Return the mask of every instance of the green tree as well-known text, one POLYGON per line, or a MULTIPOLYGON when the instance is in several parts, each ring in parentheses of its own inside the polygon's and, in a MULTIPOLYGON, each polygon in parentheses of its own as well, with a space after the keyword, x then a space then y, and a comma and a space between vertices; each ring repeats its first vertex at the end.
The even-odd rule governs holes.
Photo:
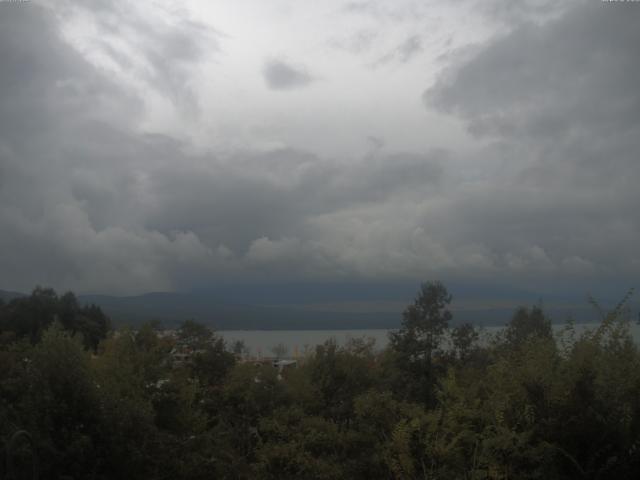
POLYGON ((447 329, 452 316, 448 308, 452 298, 443 284, 437 281, 423 283, 419 292, 413 303, 407 307, 403 313, 403 320, 399 331, 389 333, 391 347, 395 354, 396 361, 401 370, 408 374, 411 379, 402 379, 403 383, 414 381, 410 388, 415 396, 421 397, 425 401, 429 402, 433 401, 433 389, 435 382, 435 374, 433 362, 434 356, 440 349, 440 345, 444 334, 447 329))
POLYGON ((97 388, 90 367, 90 358, 78 338, 73 338, 55 321, 42 335, 42 339, 27 359, 28 366, 25 372, 29 385, 21 399, 22 411, 19 420, 26 430, 32 432, 43 467, 41 474, 43 478, 57 478, 68 475, 78 478, 95 478, 96 471, 100 469, 105 459, 99 448, 103 438, 100 426, 100 403, 97 388))
POLYGON ((236 355, 237 357, 241 357, 249 354, 249 347, 247 347, 245 341, 243 340, 236 340, 232 343, 231 350, 235 356, 236 355))
POLYGON ((203 386, 219 385, 224 377, 235 364, 235 355, 228 351, 223 338, 217 335, 208 327, 193 320, 185 320, 178 330, 178 347, 188 350, 191 355, 191 360, 186 366, 190 372, 191 376, 197 378, 203 386))
POLYGON ((194 320, 190 319, 182 322, 177 332, 179 341, 194 349, 204 348, 212 339, 214 335, 213 331, 206 326, 194 320))
POLYGON ((463 362, 469 359, 473 352, 479 337, 478 333, 474 326, 469 323, 465 323, 454 327, 451 333, 451 340, 453 349, 456 356, 459 360, 463 362))
POLYGON ((204 345, 201 349, 194 354, 192 364, 192 375, 196 377, 204 386, 217 386, 221 385, 224 378, 233 367, 236 361, 235 355, 227 350, 224 340, 220 337, 216 335, 212 335, 208 343, 204 345))
POLYGON ((403 321, 399 331, 390 333, 391 344, 394 349, 406 355, 410 360, 430 364, 434 354, 438 349, 444 333, 447 328, 452 315, 448 308, 452 298, 443 284, 439 282, 427 282, 422 285, 419 293, 413 303, 407 307, 403 313, 403 321))
POLYGON ((36 287, 33 291, 30 296, 17 298, 10 301, 4 308, 3 323, 0 327, 0 330, 13 332, 16 338, 27 338, 33 344, 38 342, 43 332, 53 323, 57 316, 58 312, 58 298, 54 290, 49 288, 36 287))
POLYGON ((534 306, 529 309, 525 307, 519 307, 512 317, 505 331, 505 337, 508 344, 513 347, 520 347, 533 338, 539 338, 550 339, 553 337, 550 319, 546 315, 541 306, 534 306))
POLYGON ((169 371, 161 355, 149 344, 139 344, 140 339, 129 330, 125 329, 120 331, 118 336, 112 336, 102 343, 97 356, 91 364, 100 398, 101 412, 103 421, 101 429, 105 439, 103 448, 110 461, 105 467, 111 478, 162 478, 157 474, 165 469, 160 464, 165 460, 158 453, 162 443, 155 421, 157 415, 152 402, 158 381, 168 377, 169 371))
POLYGON ((260 435, 258 429, 261 419, 268 417, 277 409, 289 406, 291 399, 283 382, 277 379, 277 370, 268 365, 258 366, 247 362, 235 366, 226 378, 221 394, 221 404, 212 430, 217 442, 216 469, 219 478, 256 478, 251 473, 251 463, 255 461, 256 448, 260 441, 260 435))
POLYGON ((333 419, 337 422, 347 424, 354 418, 353 405, 355 397, 366 391, 374 385, 373 370, 371 351, 367 349, 358 350, 360 344, 349 344, 341 349, 332 338, 316 348, 315 356, 308 360, 303 369, 307 372, 320 401, 320 409, 314 413, 333 419), (354 349, 349 348, 354 345, 354 349))
POLYGON ((36 287, 30 296, 14 299, 1 309, 0 320, 0 329, 3 333, 2 337, 7 337, 6 332, 12 332, 11 338, 27 338, 34 344, 38 342, 43 332, 56 320, 73 336, 77 333, 81 334, 85 347, 95 350, 101 340, 105 338, 110 328, 110 321, 100 308, 94 305, 80 306, 74 293, 68 292, 59 297, 53 289, 48 288, 36 287))
POLYGON ((277 409, 274 414, 261 420, 259 428, 261 440, 257 449, 254 470, 257 479, 324 479, 355 478, 345 473, 344 465, 344 447, 338 426, 333 422, 324 418, 307 414, 297 407, 277 409))

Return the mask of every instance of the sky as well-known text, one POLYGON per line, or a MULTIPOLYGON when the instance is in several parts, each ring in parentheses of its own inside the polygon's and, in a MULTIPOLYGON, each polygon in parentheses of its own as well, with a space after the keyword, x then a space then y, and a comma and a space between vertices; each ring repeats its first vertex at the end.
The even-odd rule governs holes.
POLYGON ((514 287, 544 292, 608 287, 623 292, 640 278, 640 61, 640 2, 489 0, 303 1, 299 0, 169 1, 98 0, 91 2, 0 1, 0 289, 27 291, 39 284, 76 292, 130 295, 153 291, 187 291, 222 284, 416 282, 431 280, 514 287))

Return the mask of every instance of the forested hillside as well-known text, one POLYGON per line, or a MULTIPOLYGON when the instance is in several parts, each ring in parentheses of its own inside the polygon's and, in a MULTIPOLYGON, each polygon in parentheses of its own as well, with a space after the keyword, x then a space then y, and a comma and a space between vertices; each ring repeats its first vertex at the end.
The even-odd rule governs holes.
POLYGON ((36 460, 41 479, 379 479, 636 478, 640 473, 640 353, 630 336, 624 300, 610 312, 602 312, 599 328, 578 335, 569 323, 559 336, 553 336, 549 320, 540 307, 518 309, 503 332, 484 344, 471 324, 451 328, 450 295, 441 283, 425 283, 402 315, 402 327, 391 335, 389 348, 379 352, 365 339, 353 340, 342 348, 328 341, 285 369, 242 356, 242 345, 228 346, 208 328, 188 320, 170 337, 150 323, 139 329, 110 331, 108 320, 97 307, 79 307, 71 293, 59 296, 50 290, 38 289, 29 297, 15 299, 0 306, 0 435, 6 446, 16 431, 25 430, 33 440, 33 449, 21 440, 9 448, 13 478, 29 478, 36 460))

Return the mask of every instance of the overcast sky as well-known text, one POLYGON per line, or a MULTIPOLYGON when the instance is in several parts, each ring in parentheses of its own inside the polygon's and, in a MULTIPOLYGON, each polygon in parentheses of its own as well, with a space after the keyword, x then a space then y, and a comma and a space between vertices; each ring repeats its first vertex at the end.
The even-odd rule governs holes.
POLYGON ((399 282, 435 279, 506 283, 536 290, 601 283, 631 286, 640 278, 640 3, 588 1, 441 0, 349 1, 260 0, 147 2, 124 0, 0 2, 0 288, 27 291, 37 284, 84 292, 120 294, 187 290, 225 282, 399 282))

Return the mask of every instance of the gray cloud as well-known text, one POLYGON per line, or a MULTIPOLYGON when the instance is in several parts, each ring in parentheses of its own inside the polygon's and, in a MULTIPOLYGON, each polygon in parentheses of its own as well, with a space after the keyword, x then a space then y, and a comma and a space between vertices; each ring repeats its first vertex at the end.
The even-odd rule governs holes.
POLYGON ((294 66, 282 60, 276 59, 271 59, 266 62, 262 71, 264 79, 268 87, 273 90, 290 90, 305 87, 315 80, 303 67, 294 66))
POLYGON ((422 38, 418 35, 412 35, 407 38, 395 48, 388 53, 379 58, 372 66, 379 66, 393 62, 406 63, 423 51, 422 38))
POLYGON ((292 150, 281 150, 263 154, 239 153, 230 161, 223 162, 209 158, 205 169, 177 171, 171 164, 152 173, 149 194, 154 196, 154 207, 147 218, 149 227, 163 231, 192 228, 200 237, 221 242, 240 254, 258 237, 297 236, 308 219, 358 205, 380 204, 399 194, 422 192, 425 196, 436 191, 441 183, 443 154, 439 152, 422 155, 397 154, 368 157, 347 165, 321 159, 308 153, 292 150))
POLYGON ((601 4, 589 4, 568 11, 560 20, 541 27, 527 25, 492 43, 473 59, 451 67, 435 85, 424 94, 425 101, 430 105, 466 119, 470 132, 480 136, 491 136, 522 144, 539 151, 537 164, 531 173, 540 175, 545 168, 556 167, 555 176, 568 164, 572 166, 567 172, 574 180, 587 180, 590 170, 608 169, 610 180, 615 172, 628 179, 629 169, 637 173, 635 155, 640 124, 640 94, 637 88, 640 77, 640 68, 635 60, 634 42, 640 41, 640 35, 633 26, 640 16, 636 10, 601 4), (611 173, 612 163, 619 168, 611 173))
MULTIPOLYGON (((146 106, 137 92, 89 62, 60 38, 59 25, 49 10, 30 2, 25 8, 3 9, 0 21, 0 230, 0 287, 26 290, 39 282, 84 291, 129 293, 203 286, 215 279, 378 279, 473 278, 480 282, 500 278, 519 283, 535 280, 550 285, 587 279, 632 279, 640 270, 636 245, 640 239, 637 153, 640 149, 639 73, 634 51, 639 10, 607 4, 578 6, 543 24, 519 23, 511 32, 479 47, 471 57, 451 57, 453 62, 424 96, 426 106, 460 118, 480 141, 463 151, 430 149, 420 152, 395 152, 387 145, 357 159, 329 159, 299 148, 231 149, 223 154, 204 149, 195 154, 188 144, 165 136, 145 133, 138 127, 146 106)), ((198 34, 179 41, 164 31, 168 58, 194 62, 203 55, 198 34)), ((270 88, 301 88, 313 79, 306 73, 284 64, 270 88)), ((160 59, 147 81, 173 67, 160 59)), ((172 99, 170 82, 160 89, 172 99)))
POLYGON ((343 7, 343 11, 349 14, 367 16, 380 20, 398 22, 412 21, 417 18, 421 18, 429 14, 432 9, 432 5, 427 2, 416 0, 401 1, 391 3, 380 0, 348 1, 343 7))
POLYGON ((634 46, 640 41, 640 34, 635 26, 640 18, 640 10, 613 4, 577 4, 558 19, 541 25, 523 24, 505 36, 493 40, 470 59, 454 62, 424 95, 426 104, 463 119, 472 133, 480 138, 498 140, 494 147, 480 153, 477 161, 502 165, 500 174, 458 193, 454 202, 459 224, 446 227, 450 237, 468 236, 502 254, 501 259, 505 266, 530 265, 524 259, 534 246, 541 249, 557 271, 572 267, 594 267, 600 275, 628 275, 638 267, 638 255, 634 250, 640 235, 640 222, 635 212, 640 196, 634 185, 640 177, 637 153, 640 149, 640 71, 634 46))
POLYGON ((507 36, 494 42, 471 61, 452 67, 425 96, 426 101, 443 110, 460 115, 468 120, 472 131, 481 134, 520 134, 542 136, 564 136, 572 130, 584 128, 601 128, 605 134, 624 126, 633 128, 637 121, 638 105, 637 82, 640 69, 633 62, 634 53, 631 45, 640 35, 631 32, 638 15, 632 10, 597 4, 577 8, 567 13, 561 20, 546 26, 525 25, 507 36))
POLYGON ((422 41, 419 35, 412 35, 407 38, 403 43, 398 46, 397 51, 397 56, 400 62, 404 63, 410 60, 415 55, 423 50, 422 41))
POLYGON ((332 47, 354 54, 364 54, 369 52, 372 48, 376 39, 378 38, 379 32, 374 29, 368 28, 370 29, 361 29, 355 33, 330 39, 328 43, 332 47))
POLYGON ((142 106, 136 99, 108 80, 60 39, 55 20, 50 11, 35 4, 23 4, 20 8, 4 9, 0 18, 0 54, 5 66, 0 73, 0 227, 4 233, 0 239, 2 282, 26 290, 38 283, 88 290, 134 291, 141 289, 173 288, 175 275, 188 266, 215 261, 216 253, 203 245, 189 232, 174 232, 166 235, 139 227, 140 205, 144 205, 144 162, 161 154, 171 155, 159 140, 133 134, 133 128, 142 106))
POLYGON ((0 53, 8 66, 0 74, 0 116, 4 127, 0 134, 0 222, 3 232, 0 249, 13 254, 0 256, 0 281, 25 290, 40 282, 89 291, 131 292, 188 287, 220 275, 250 277, 266 270, 292 274, 363 270, 365 265, 345 267, 338 256, 343 247, 342 239, 322 246, 312 237, 328 234, 317 231, 317 220, 345 209, 373 208, 410 191, 426 197, 437 192, 442 182, 444 153, 372 155, 350 163, 320 158, 310 153, 286 148, 267 152, 238 151, 224 157, 212 153, 186 154, 185 145, 164 136, 137 133, 136 121, 143 106, 81 57, 61 39, 49 11, 34 5, 1 18, 0 53), (25 83, 13 77, 19 69, 30 72, 25 83))
POLYGON ((539 22, 544 22, 558 17, 569 8, 576 5, 580 0, 566 0, 562 2, 558 2, 553 0, 523 0, 516 2, 505 0, 468 0, 473 4, 473 8, 493 21, 501 22, 510 25, 517 25, 522 23, 539 22))
POLYGON ((81 19, 85 27, 96 30, 98 41, 92 40, 82 47, 113 74, 117 75, 121 81, 137 83, 136 87, 142 90, 158 91, 184 110, 193 112, 197 111, 197 102, 191 80, 195 72, 193 67, 201 60, 220 52, 220 42, 223 34, 188 15, 178 7, 165 12, 159 9, 162 18, 155 18, 148 9, 141 8, 137 1, 125 0, 92 2, 90 6, 71 0, 67 0, 55 7, 55 13, 66 20, 81 19))

